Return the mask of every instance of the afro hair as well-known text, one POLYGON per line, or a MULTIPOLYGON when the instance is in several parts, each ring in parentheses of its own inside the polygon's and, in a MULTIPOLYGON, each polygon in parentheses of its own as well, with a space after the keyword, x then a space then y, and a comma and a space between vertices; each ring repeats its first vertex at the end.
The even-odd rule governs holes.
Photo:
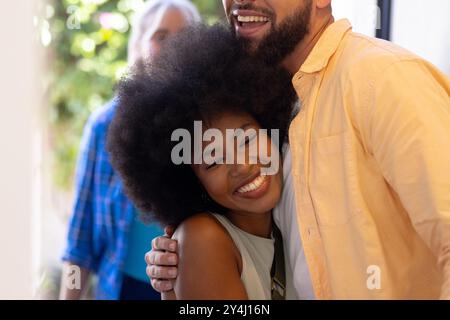
POLYGON ((165 225, 177 226, 187 218, 197 213, 206 212, 226 213, 224 209, 210 199, 205 200, 205 191, 195 175, 190 165, 175 165, 171 159, 172 148, 178 143, 171 141, 172 131, 182 128, 192 133, 195 121, 209 119, 226 111, 246 112, 255 118, 264 129, 280 129, 280 137, 285 138, 296 98, 291 82, 291 76, 283 69, 268 65, 248 55, 227 27, 217 25, 210 27, 198 25, 189 28, 174 36, 162 49, 158 57, 143 67, 131 69, 128 75, 119 84, 117 90, 118 108, 109 129, 107 145, 112 165, 122 178, 126 194, 144 214, 144 220, 151 221, 155 219, 165 225))

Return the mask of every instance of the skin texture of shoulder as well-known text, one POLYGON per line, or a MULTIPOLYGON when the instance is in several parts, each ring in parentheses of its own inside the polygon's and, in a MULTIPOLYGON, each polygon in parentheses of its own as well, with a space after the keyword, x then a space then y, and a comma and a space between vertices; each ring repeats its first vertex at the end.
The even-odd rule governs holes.
POLYGON ((167 300, 176 298, 180 300, 238 300, 248 299, 246 291, 241 279, 242 262, 240 254, 228 232, 211 214, 202 213, 185 220, 177 229, 173 237, 178 243, 179 256, 178 275, 174 288, 174 296, 167 296, 167 300))

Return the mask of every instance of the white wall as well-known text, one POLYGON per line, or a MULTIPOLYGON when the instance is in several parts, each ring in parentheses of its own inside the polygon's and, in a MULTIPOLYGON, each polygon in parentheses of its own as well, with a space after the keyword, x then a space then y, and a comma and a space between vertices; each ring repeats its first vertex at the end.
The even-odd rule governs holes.
POLYGON ((392 41, 408 49, 430 61, 436 65, 447 74, 450 75, 450 0, 394 0, 393 10, 392 31, 392 41))
POLYGON ((33 27, 33 2, 28 0, 18 0, 14 1, 3 1, 0 13, 0 38, 2 42, 0 53, 0 92, 1 96, 0 109, 0 150, 1 154, 0 167, 0 299, 27 299, 32 298, 38 264, 40 243, 39 226, 39 194, 39 185, 40 179, 39 160, 40 140, 38 128, 38 121, 39 101, 36 94, 37 90, 36 72, 38 64, 36 63, 37 51, 33 44, 32 38, 35 33, 33 27))
POLYGON ((370 36, 374 36, 376 28, 379 24, 379 12, 376 0, 333 0, 332 2, 333 14, 336 20, 343 18, 349 19, 352 24, 354 32, 362 33, 370 36))
MULTIPOLYGON (((392 14, 391 39, 393 42, 419 55, 438 66, 441 70, 450 75, 450 0, 393 0, 392 14)), ((332 0, 333 12, 336 19, 347 18, 351 21, 354 31, 365 34, 373 37, 379 20, 379 11, 376 0, 332 0)))

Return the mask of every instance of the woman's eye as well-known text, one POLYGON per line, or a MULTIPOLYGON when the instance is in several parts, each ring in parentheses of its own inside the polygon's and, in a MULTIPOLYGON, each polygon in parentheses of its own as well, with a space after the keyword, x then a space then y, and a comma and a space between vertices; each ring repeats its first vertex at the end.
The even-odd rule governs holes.
POLYGON ((219 166, 219 165, 224 164, 225 160, 224 157, 220 157, 218 158, 214 158, 215 161, 211 164, 206 167, 206 170, 209 170, 219 166))
POLYGON ((159 36, 157 37, 157 41, 162 42, 166 39, 166 36, 164 35, 159 36))
POLYGON ((218 164, 214 163, 212 164, 208 166, 207 166, 206 170, 209 170, 213 168, 218 164))
POLYGON ((256 135, 251 135, 253 136, 246 136, 244 142, 241 146, 242 147, 248 145, 255 139, 256 135))
POLYGON ((159 43, 161 43, 165 41, 168 35, 165 33, 159 33, 155 35, 154 34, 153 40, 159 43))

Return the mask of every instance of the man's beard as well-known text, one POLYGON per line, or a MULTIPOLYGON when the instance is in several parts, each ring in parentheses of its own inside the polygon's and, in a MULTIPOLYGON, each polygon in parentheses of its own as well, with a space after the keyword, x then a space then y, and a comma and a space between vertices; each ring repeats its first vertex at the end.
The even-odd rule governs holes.
POLYGON ((271 65, 278 65, 289 55, 293 52, 299 43, 308 35, 310 28, 310 23, 312 4, 312 0, 306 0, 304 7, 299 9, 294 13, 283 20, 278 27, 272 24, 272 27, 268 34, 262 39, 260 43, 255 45, 252 41, 244 38, 239 40, 246 51, 257 58, 262 60, 271 65))

